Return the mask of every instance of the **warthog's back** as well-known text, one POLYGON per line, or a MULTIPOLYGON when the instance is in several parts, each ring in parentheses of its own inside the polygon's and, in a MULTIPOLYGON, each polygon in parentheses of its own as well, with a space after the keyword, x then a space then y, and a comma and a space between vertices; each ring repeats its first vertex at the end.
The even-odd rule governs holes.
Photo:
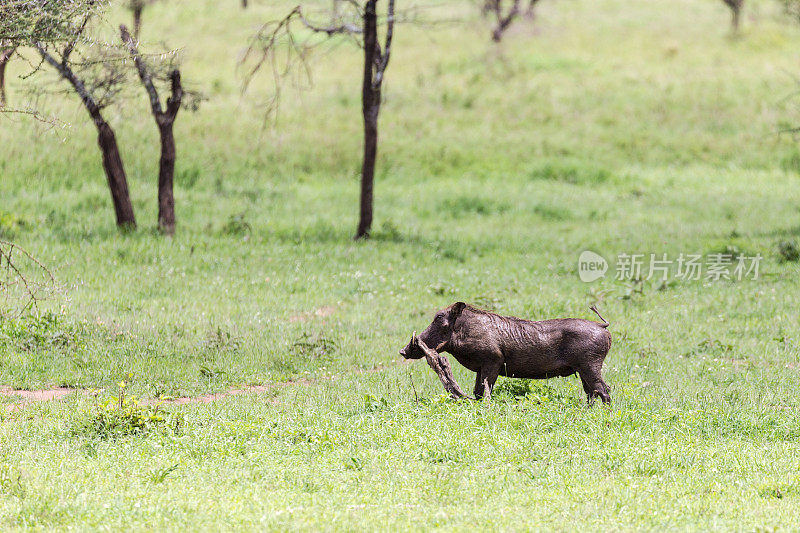
POLYGON ((611 345, 610 334, 603 325, 593 321, 573 318, 531 321, 510 317, 503 317, 505 325, 497 330, 495 338, 499 341, 504 360, 504 374, 517 377, 540 378, 569 375, 575 372, 582 366, 598 359, 601 364, 611 345))

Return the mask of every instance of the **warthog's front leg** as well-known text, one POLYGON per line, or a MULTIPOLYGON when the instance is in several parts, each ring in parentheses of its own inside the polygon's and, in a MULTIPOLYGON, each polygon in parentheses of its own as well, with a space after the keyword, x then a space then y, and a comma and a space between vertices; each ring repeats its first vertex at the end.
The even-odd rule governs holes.
POLYGON ((482 376, 480 369, 476 372, 475 383, 473 391, 475 399, 479 400, 483 397, 484 389, 484 384, 482 376))
POLYGON ((482 366, 478 374, 480 377, 480 384, 476 383, 476 389, 481 388, 482 390, 482 396, 484 400, 490 400, 492 392, 502 366, 502 359, 498 358, 498 359, 485 362, 482 366))

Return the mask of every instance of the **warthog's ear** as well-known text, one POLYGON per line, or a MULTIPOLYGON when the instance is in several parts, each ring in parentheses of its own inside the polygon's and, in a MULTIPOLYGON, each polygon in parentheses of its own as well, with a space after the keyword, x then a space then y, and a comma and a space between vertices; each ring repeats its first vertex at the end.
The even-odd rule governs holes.
POLYGON ((450 320, 455 321, 461 314, 466 306, 465 302, 456 302, 451 306, 450 311, 450 320))

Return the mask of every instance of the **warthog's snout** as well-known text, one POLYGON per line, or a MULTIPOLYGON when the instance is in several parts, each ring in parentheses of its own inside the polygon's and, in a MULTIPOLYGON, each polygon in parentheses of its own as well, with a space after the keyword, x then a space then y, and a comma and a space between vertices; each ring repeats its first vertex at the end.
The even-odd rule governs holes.
POLYGON ((416 330, 412 335, 411 339, 407 345, 403 348, 399 350, 399 354, 406 359, 419 359, 424 357, 424 353, 417 347, 414 346, 414 341, 416 337, 416 330))

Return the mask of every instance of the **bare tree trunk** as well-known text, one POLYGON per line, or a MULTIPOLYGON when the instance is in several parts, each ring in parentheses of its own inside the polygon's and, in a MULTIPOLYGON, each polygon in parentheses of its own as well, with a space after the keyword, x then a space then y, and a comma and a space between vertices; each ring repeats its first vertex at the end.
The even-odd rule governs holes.
POLYGON ((368 0, 365 6, 364 19, 364 70, 362 88, 362 113, 364 124, 364 150, 361 175, 360 218, 354 239, 368 238, 373 220, 373 201, 374 175, 377 152, 378 128, 378 119, 381 95, 380 84, 376 86, 373 73, 376 63, 380 58, 380 51, 377 39, 377 21, 376 8, 377 0, 368 0))
POLYGON ((373 219, 373 202, 374 176, 377 152, 378 132, 377 116, 379 111, 377 105, 364 113, 364 149, 361 179, 360 204, 360 217, 355 239, 368 238, 370 233, 373 219))
POLYGON ((740 18, 741 10, 744 4, 744 0, 723 0, 724 3, 730 8, 731 12, 731 26, 734 33, 738 32, 740 24, 740 18))
POLYGON ((248 6, 248 0, 242 0, 242 8, 247 8, 248 6))
POLYGON ((14 52, 14 48, 9 48, 7 49, 0 49, 0 107, 4 107, 7 101, 6 97, 5 84, 5 73, 7 64, 14 52))
POLYGON ((142 15, 144 7, 143 1, 138 1, 132 6, 133 16, 133 25, 134 37, 138 42, 140 34, 142 19, 142 15))
POLYGON ((173 187, 174 177, 174 170, 176 155, 175 142, 173 132, 173 122, 160 126, 161 150, 158 184, 158 224, 161 231, 168 235, 173 235, 175 231, 175 207, 173 187))
POLYGON ((174 191, 174 172, 176 157, 176 149, 173 128, 181 103, 183 94, 179 71, 175 69, 170 73, 171 87, 171 95, 167 101, 166 110, 155 116, 159 129, 161 144, 161 152, 159 166, 158 191, 158 202, 159 206, 158 219, 159 229, 167 235, 174 235, 176 225, 174 191))
POLYGON ((133 208, 131 203, 125 171, 114 132, 110 125, 101 119, 96 124, 98 131, 98 142, 102 155, 102 162, 111 194, 118 226, 135 228, 136 224, 133 208))
POLYGON ((80 97, 98 131, 98 142, 102 155, 102 162, 111 194, 116 216, 117 226, 123 228, 136 228, 136 223, 133 207, 130 198, 126 175, 114 132, 110 125, 102 117, 101 109, 81 79, 76 76, 69 63, 68 58, 72 47, 68 47, 61 62, 57 60, 40 45, 36 43, 36 48, 44 60, 58 71, 62 78, 69 82, 80 97))
POLYGON ((134 41, 123 24, 120 28, 122 41, 127 46, 136 66, 141 81, 148 95, 151 107, 151 111, 159 130, 161 146, 161 152, 159 164, 158 191, 158 225, 160 230, 167 235, 174 235, 176 223, 175 217, 174 186, 174 171, 176 156, 176 150, 173 129, 174 123, 181 105, 183 94, 180 72, 176 69, 170 71, 171 94, 166 103, 166 109, 162 108, 158 93, 153 82, 152 74, 142 59, 134 41))

